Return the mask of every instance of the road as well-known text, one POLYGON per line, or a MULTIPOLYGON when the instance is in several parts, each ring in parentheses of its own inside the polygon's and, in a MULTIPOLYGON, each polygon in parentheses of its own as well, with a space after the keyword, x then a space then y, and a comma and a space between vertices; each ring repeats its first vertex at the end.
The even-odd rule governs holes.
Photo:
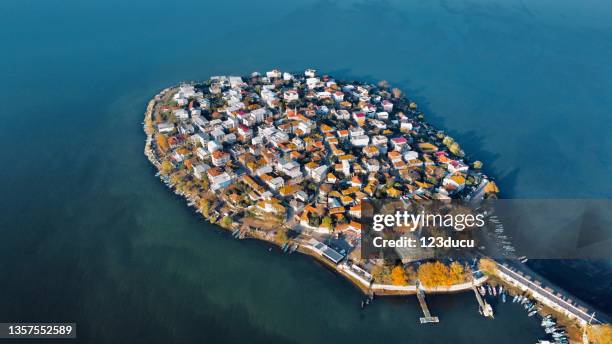
POLYGON ((553 303, 585 322, 588 323, 602 323, 598 319, 593 316, 593 313, 588 313, 554 293, 537 284, 531 279, 527 278, 505 264, 498 264, 498 269, 505 274, 529 288, 529 290, 536 292, 546 298, 548 302, 553 303))

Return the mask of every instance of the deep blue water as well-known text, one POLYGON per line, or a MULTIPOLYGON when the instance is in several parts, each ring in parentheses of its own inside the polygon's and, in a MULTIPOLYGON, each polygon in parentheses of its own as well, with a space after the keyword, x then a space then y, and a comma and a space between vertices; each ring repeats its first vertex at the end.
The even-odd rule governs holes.
MULTIPOLYGON (((286 258, 251 242, 235 242, 206 225, 152 176, 154 172, 142 154, 144 137, 140 125, 147 100, 162 88, 181 81, 203 79, 216 74, 242 74, 270 69, 299 70, 311 67, 338 77, 374 81, 385 79, 419 103, 429 121, 448 130, 472 158, 484 160, 486 172, 497 177, 505 197, 611 198, 612 142, 612 4, 608 1, 291 1, 181 1, 4 1, 0 2, 0 179, 0 321, 77 321, 82 341, 125 342, 146 339, 155 342, 207 340, 211 342, 270 341, 304 342, 329 341, 373 342, 382 335, 401 342, 408 336, 418 343, 492 341, 501 342, 532 342, 541 334, 537 322, 513 307, 500 307, 498 319, 491 322, 479 317, 472 295, 432 297, 432 309, 443 321, 436 327, 416 326, 419 314, 414 300, 380 301, 364 313, 358 311, 359 295, 350 285, 304 257, 286 258)), ((588 300, 593 294, 589 283, 571 284, 577 280, 557 271, 549 273, 588 300)), ((598 307, 610 310, 609 290, 599 291, 598 307)))

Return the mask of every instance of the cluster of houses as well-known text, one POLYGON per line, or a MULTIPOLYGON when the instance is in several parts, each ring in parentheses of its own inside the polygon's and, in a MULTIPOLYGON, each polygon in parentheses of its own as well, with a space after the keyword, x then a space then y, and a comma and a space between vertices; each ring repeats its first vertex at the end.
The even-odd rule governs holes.
POLYGON ((254 73, 247 77, 219 76, 201 84, 180 85, 171 102, 163 106, 156 124, 157 133, 167 138, 170 150, 160 153, 160 158, 170 162, 175 169, 187 169, 194 179, 207 179, 211 190, 230 202, 247 205, 261 213, 272 214, 280 219, 293 220, 306 230, 342 233, 358 244, 360 233, 361 201, 368 198, 444 199, 493 194, 498 191, 495 183, 465 162, 458 146, 452 139, 423 122, 415 104, 397 96, 388 88, 355 82, 343 82, 309 69, 299 75, 273 70, 264 74, 254 73))

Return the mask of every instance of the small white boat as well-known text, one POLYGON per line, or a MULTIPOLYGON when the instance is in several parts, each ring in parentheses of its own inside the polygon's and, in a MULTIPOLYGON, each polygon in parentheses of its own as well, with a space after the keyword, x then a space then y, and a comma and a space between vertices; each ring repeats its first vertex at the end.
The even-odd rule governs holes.
POLYGON ((486 292, 486 288, 485 290, 484 286, 480 286, 479 289, 479 294, 480 292, 481 296, 485 296, 486 292))

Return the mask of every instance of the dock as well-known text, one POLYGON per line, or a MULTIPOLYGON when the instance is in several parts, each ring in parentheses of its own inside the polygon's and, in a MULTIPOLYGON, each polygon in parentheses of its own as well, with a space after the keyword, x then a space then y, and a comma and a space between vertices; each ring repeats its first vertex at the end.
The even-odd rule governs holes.
POLYGON ((420 320, 421 324, 430 323, 438 323, 440 319, 436 316, 432 316, 429 310, 425 300, 425 295, 424 291, 420 288, 417 288, 417 297, 422 310, 425 317, 421 317, 420 320))
POLYGON ((475 285, 472 285, 472 288, 476 296, 477 300, 479 304, 479 308, 482 315, 486 317, 490 317, 492 318, 494 317, 492 308, 482 297, 479 293, 475 285))

